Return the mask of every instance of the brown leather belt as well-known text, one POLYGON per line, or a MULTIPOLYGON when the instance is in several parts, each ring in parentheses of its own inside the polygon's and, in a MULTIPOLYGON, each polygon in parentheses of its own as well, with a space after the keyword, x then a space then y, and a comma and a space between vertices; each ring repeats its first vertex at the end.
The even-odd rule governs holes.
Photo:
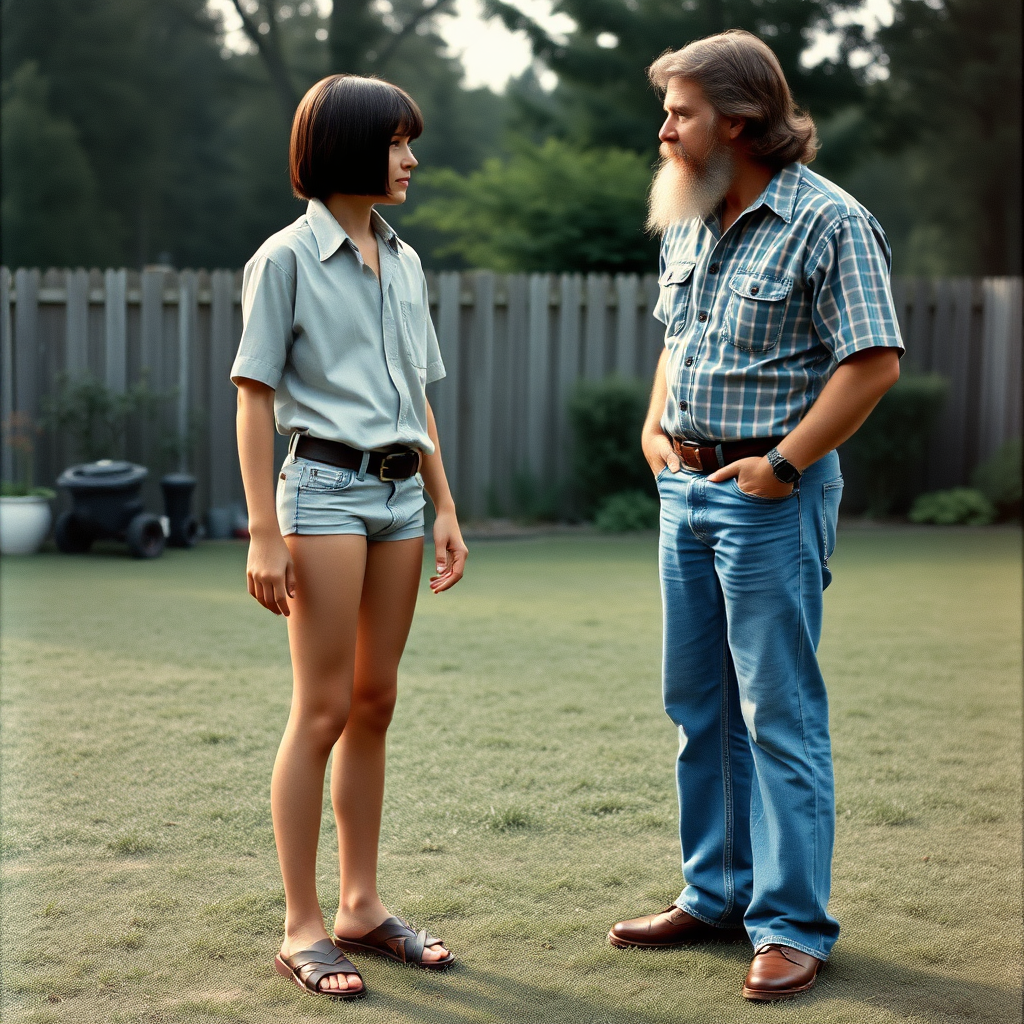
POLYGON ((374 451, 364 452, 341 442, 301 435, 295 444, 294 453, 297 457, 312 460, 347 469, 361 469, 364 455, 369 455, 365 471, 383 481, 404 480, 419 471, 420 455, 419 450, 403 447, 391 452, 374 451))
POLYGON ((782 441, 782 438, 767 438, 721 442, 717 445, 704 445, 673 436, 671 440, 673 450, 688 469, 703 473, 710 473, 738 459, 764 455, 782 441))

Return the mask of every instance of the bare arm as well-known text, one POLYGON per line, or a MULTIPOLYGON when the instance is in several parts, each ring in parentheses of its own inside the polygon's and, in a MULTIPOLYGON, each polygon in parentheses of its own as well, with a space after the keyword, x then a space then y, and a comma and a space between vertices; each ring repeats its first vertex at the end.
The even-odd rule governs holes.
POLYGON ((649 407, 642 434, 642 448, 653 473, 657 476, 667 464, 673 473, 680 471, 680 462, 671 446, 670 440, 661 427, 660 421, 663 414, 667 397, 667 382, 665 368, 668 356, 668 349, 663 349, 655 372, 649 407))
POLYGON ((295 597, 295 580, 291 555, 281 535, 277 518, 274 485, 274 390, 259 382, 246 378, 237 378, 237 436, 240 464, 249 516, 250 543, 247 564, 247 582, 249 593, 265 607, 276 614, 289 615, 288 597, 295 597))
MULTIPOLYGON (((897 350, 890 348, 870 348, 850 356, 838 366, 806 416, 778 446, 779 452, 801 472, 852 436, 863 423, 885 393, 899 378, 899 359, 897 350)), ((778 481, 766 457, 739 459, 712 474, 710 480, 718 483, 735 476, 742 491, 767 497, 783 497, 793 486, 778 481)))
POLYGON ((436 510, 434 527, 435 561, 437 575, 431 579, 430 584, 433 593, 439 593, 455 585, 463 577, 468 550, 463 540, 459 526, 454 502, 445 474, 434 415, 428 401, 427 406, 427 429, 435 450, 431 455, 422 454, 420 468, 425 488, 436 510))

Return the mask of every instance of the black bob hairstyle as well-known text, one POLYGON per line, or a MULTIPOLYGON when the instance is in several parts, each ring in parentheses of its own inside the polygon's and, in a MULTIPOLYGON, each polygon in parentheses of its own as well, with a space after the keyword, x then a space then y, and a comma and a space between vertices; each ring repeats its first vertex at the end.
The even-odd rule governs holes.
POLYGON ((292 188, 296 198, 325 200, 333 193, 376 196, 389 194, 389 151, 392 138, 397 135, 417 138, 423 130, 423 118, 418 106, 404 90, 381 79, 344 74, 335 74, 322 79, 311 87, 299 103, 293 122, 290 141, 289 166, 292 188))

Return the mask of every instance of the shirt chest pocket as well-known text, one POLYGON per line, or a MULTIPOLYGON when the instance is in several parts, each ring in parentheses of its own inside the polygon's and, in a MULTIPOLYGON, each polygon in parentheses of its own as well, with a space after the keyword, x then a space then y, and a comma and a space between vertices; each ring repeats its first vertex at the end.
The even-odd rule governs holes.
POLYGON ((403 346, 413 367, 425 372, 428 364, 428 336, 425 319, 429 314, 423 303, 401 300, 400 307, 403 346))
POLYGON ((730 293, 724 320, 725 340, 736 347, 749 352, 766 352, 774 348, 780 339, 794 282, 792 278, 775 278, 756 273, 740 272, 733 275, 729 282, 730 293))
POLYGON ((695 262, 677 262, 668 265, 659 279, 660 291, 658 305, 655 315, 666 323, 669 335, 678 335, 686 324, 692 289, 692 278, 695 262))

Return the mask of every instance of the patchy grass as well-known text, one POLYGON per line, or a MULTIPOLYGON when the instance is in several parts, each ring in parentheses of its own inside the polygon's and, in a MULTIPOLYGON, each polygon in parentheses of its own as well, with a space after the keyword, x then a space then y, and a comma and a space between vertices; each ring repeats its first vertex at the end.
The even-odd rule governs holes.
MULTIPOLYGON (((269 774, 290 699, 285 628, 250 600, 244 589, 244 546, 226 541, 140 563, 113 553, 76 558, 48 554, 2 561, 2 967, 4 1022, 99 1024, 322 1021, 560 1024, 668 1024, 672 1022, 863 1024, 1020 1021, 1020 546, 1014 530, 876 530, 841 533, 821 655, 831 694, 839 821, 832 906, 844 930, 816 991, 795 1003, 764 1007, 745 1003, 738 993, 750 952, 743 944, 653 954, 614 950, 604 940, 613 920, 662 908, 681 888, 675 822, 674 731, 661 710, 658 679, 660 620, 655 543, 648 537, 476 543, 465 582, 450 595, 423 598, 405 662, 393 733, 380 864, 383 895, 394 910, 446 937, 459 956, 459 967, 439 978, 359 957, 372 997, 355 1005, 305 999, 271 970, 284 912, 269 815, 269 774)), ((338 894, 331 820, 325 816, 320 876, 325 911, 338 894)))

